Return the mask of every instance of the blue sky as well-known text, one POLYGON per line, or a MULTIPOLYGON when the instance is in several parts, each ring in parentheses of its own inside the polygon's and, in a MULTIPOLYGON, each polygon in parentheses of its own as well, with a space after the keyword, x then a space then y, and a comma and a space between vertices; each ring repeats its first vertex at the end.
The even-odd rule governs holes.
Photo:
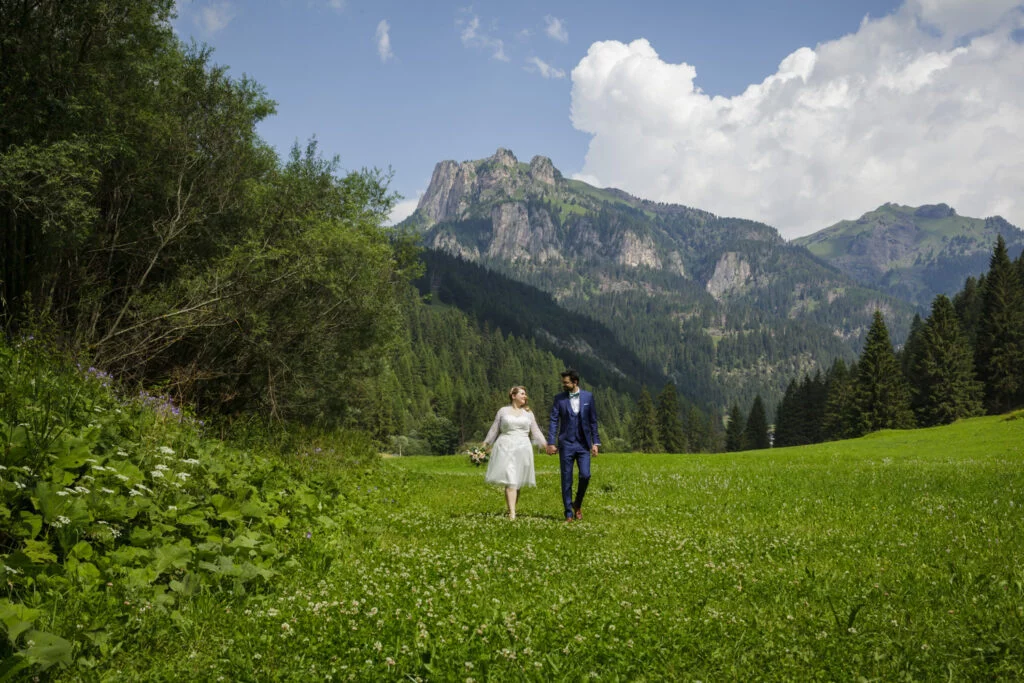
POLYGON ((412 201, 425 189, 436 161, 479 159, 507 146, 522 160, 543 153, 564 173, 648 197, 766 221, 793 237, 866 212, 886 200, 903 203, 950 202, 969 215, 1000 212, 1020 224, 1022 206, 1007 188, 1024 186, 1020 165, 1008 158, 981 172, 968 189, 920 180, 904 188, 886 174, 917 175, 936 164, 935 150, 909 166, 888 139, 840 172, 834 167, 864 140, 888 137, 877 107, 894 114, 893 137, 923 149, 935 134, 956 141, 958 114, 976 128, 963 145, 968 159, 1018 139, 1021 130, 1005 116, 1024 110, 1019 97, 1011 94, 986 111, 965 111, 944 77, 976 83, 978 69, 992 72, 988 89, 1013 87, 1020 58, 1021 5, 1017 2, 970 0, 989 9, 981 12, 967 0, 946 0, 646 2, 456 2, 329 0, 178 0, 177 34, 212 46, 215 61, 261 82, 278 105, 278 113, 260 126, 261 135, 281 152, 316 135, 325 154, 340 156, 343 168, 392 167, 393 189, 412 201), (981 47, 966 53, 980 37, 1002 37, 995 57, 981 47), (954 121, 915 127, 915 121, 936 117, 936 111, 950 111, 954 121), (978 190, 1009 169, 1010 176, 988 193, 978 190), (985 138, 991 127, 1006 129, 994 140, 985 138), (726 135, 728 150, 714 141, 726 135), (924 99, 926 111, 909 103, 924 99))

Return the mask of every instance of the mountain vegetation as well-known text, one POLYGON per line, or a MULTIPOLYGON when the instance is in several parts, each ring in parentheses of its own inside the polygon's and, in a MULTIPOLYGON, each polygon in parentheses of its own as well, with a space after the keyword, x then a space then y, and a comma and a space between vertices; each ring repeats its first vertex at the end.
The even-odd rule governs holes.
POLYGON ((774 404, 790 379, 811 370, 827 368, 837 357, 851 361, 861 346, 875 310, 884 311, 897 335, 905 334, 914 311, 909 305, 859 284, 813 257, 805 249, 787 244, 772 227, 756 222, 717 216, 691 208, 645 201, 613 189, 598 189, 576 180, 565 180, 544 156, 521 164, 509 150, 500 150, 492 157, 479 161, 439 163, 419 207, 404 225, 420 231, 428 248, 453 254, 549 293, 559 306, 602 323, 645 366, 672 380, 683 397, 718 414, 734 400, 747 407, 758 393, 774 404))
POLYGON ((945 424, 986 413, 997 414, 1024 406, 1024 253, 1013 263, 1009 258, 1004 240, 999 236, 990 257, 988 272, 977 279, 970 277, 952 301, 944 295, 935 296, 929 317, 915 320, 906 343, 898 354, 894 352, 881 314, 877 314, 861 357, 850 369, 838 360, 824 376, 819 372, 791 382, 776 411, 775 446, 789 446, 849 438, 885 428, 910 428, 945 424))
POLYGON ((864 284, 927 308, 938 294, 951 296, 960 288, 967 277, 975 276, 985 270, 992 245, 999 236, 1003 237, 1011 252, 1018 253, 1024 246, 1024 231, 998 216, 982 219, 959 216, 951 206, 941 204, 912 207, 888 203, 854 221, 843 221, 813 234, 795 239, 793 243, 805 247, 818 257, 864 284))

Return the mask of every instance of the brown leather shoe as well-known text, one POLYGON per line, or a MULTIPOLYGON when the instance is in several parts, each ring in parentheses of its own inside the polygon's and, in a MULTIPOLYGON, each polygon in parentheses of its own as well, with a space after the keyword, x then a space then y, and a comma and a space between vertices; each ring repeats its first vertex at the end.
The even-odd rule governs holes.
POLYGON ((582 520, 583 516, 582 515, 581 507, 573 506, 574 514, 574 519, 577 520, 582 520))

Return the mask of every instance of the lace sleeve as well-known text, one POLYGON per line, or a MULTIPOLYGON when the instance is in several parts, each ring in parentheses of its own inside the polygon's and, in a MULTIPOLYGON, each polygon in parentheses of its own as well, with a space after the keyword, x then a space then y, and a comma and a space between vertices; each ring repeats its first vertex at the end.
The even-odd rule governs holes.
POLYGON ((501 420, 504 409, 504 407, 497 411, 494 421, 487 434, 484 440, 484 444, 491 445, 496 439, 499 434, 501 420))
POLYGON ((531 411, 530 416, 531 420, 530 425, 530 429, 531 439, 535 445, 542 447, 546 447, 547 443, 542 432, 541 431, 537 422, 535 414, 531 411))

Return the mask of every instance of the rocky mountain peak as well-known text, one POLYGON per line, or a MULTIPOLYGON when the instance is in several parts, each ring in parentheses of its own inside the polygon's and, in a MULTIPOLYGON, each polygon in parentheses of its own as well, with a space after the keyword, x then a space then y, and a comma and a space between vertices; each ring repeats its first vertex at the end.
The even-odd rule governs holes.
POLYGON ((533 157, 530 163, 530 177, 532 181, 554 186, 557 180, 562 178, 561 173, 556 170, 550 158, 538 155, 533 157))

